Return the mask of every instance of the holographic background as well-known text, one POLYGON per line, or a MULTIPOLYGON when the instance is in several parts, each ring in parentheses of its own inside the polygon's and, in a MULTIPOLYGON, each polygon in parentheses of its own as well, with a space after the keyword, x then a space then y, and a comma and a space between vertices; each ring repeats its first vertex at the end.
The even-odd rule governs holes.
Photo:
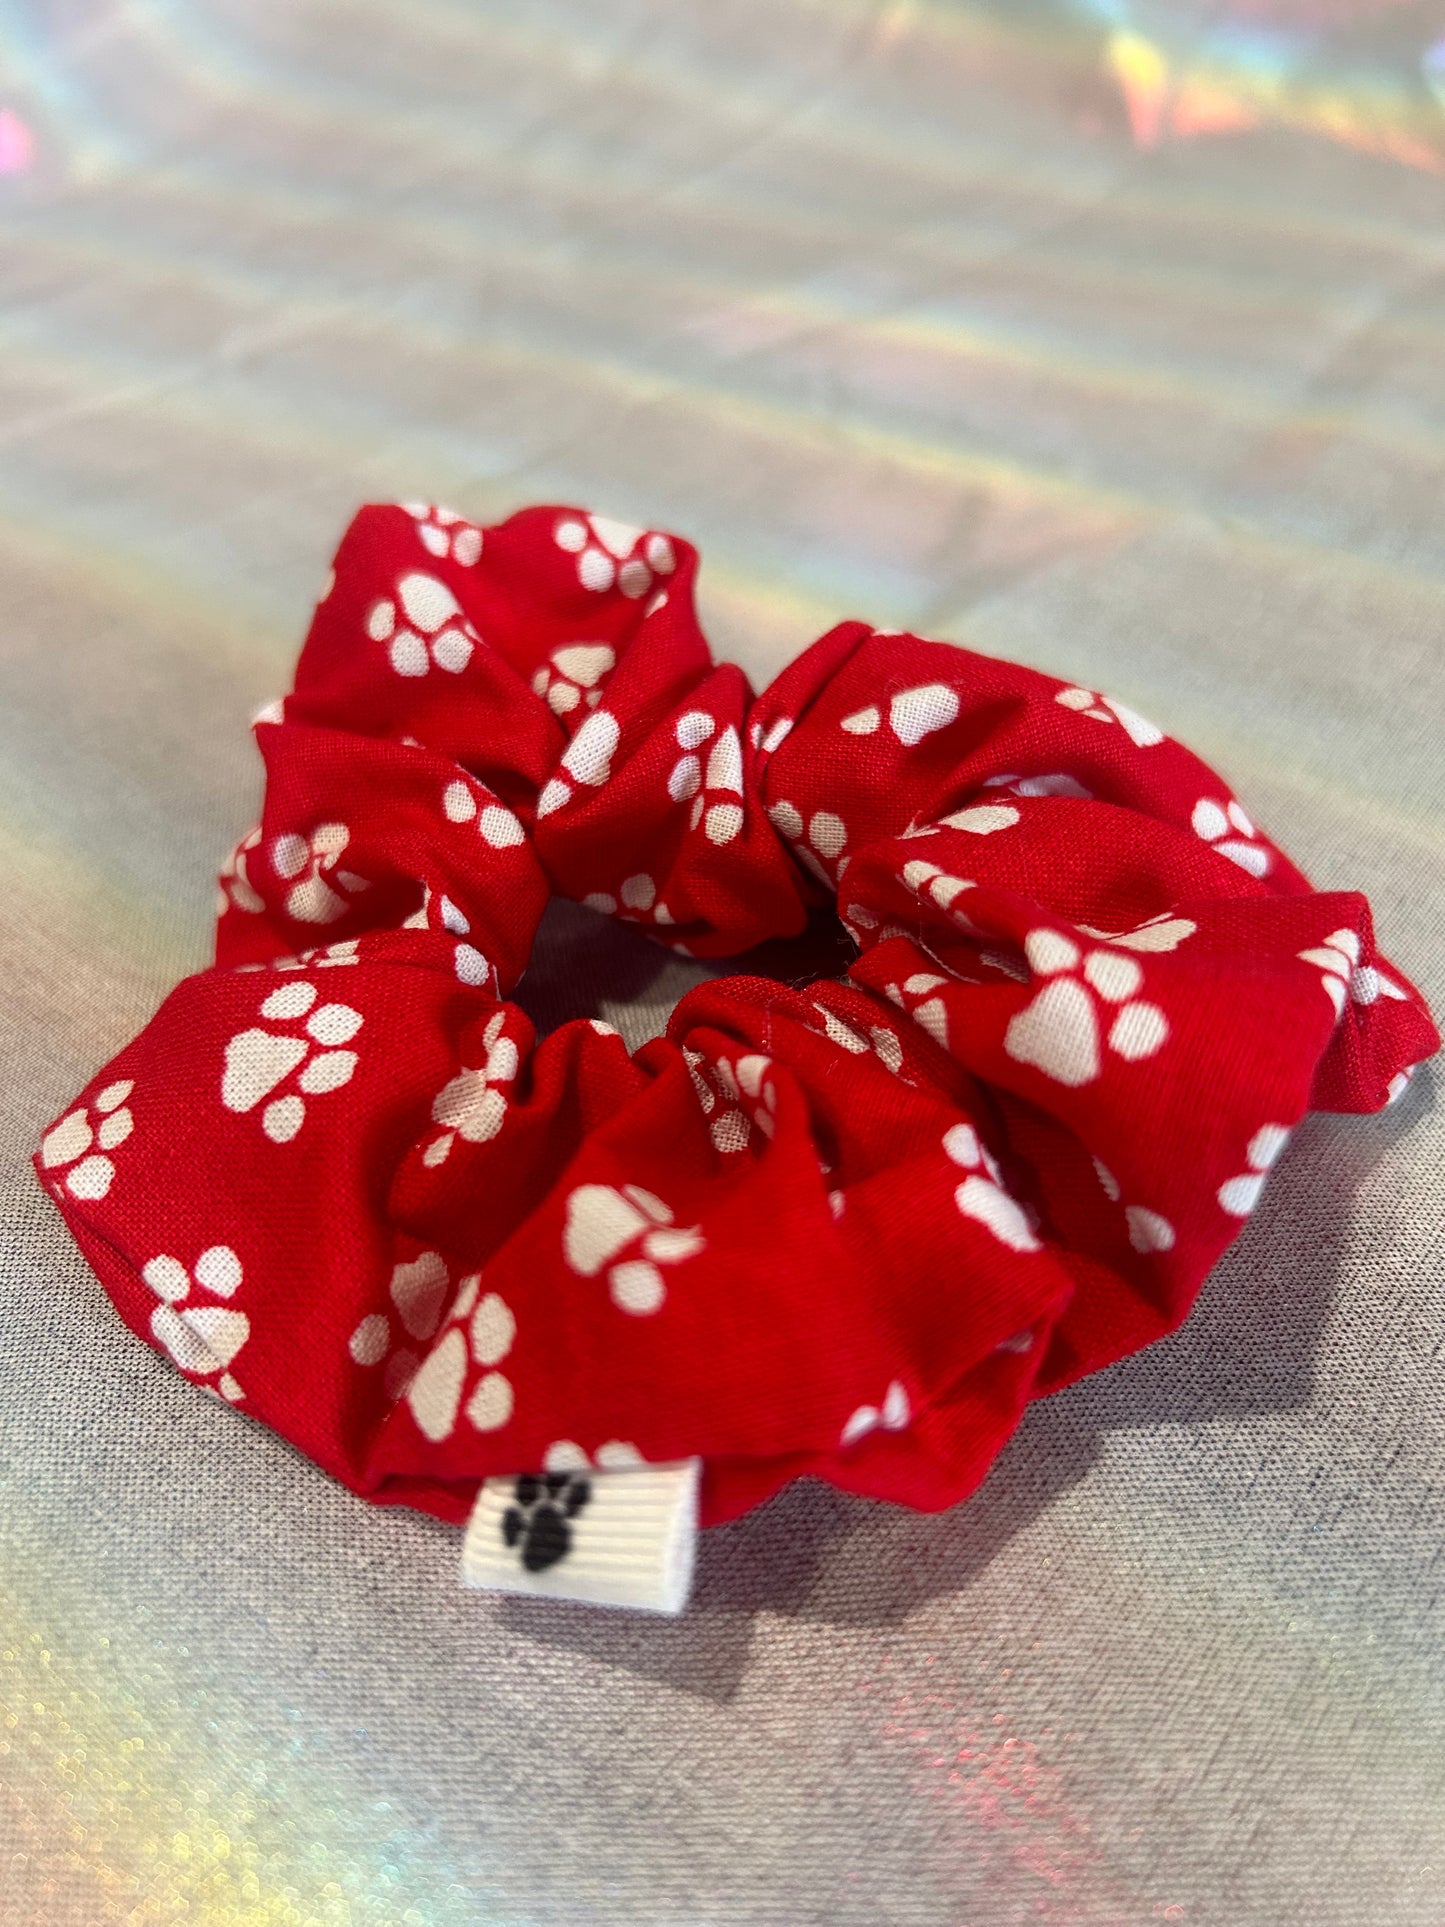
MULTIPOLYGON (((489 520, 533 499, 572 500, 696 537, 713 640, 762 678, 841 614, 953 636, 1117 693, 1202 750, 1323 884, 1367 886, 1392 955, 1445 1004, 1445 4, 1356 0, 709 0, 0 0, 0 1143, 8 1192, 0 1285, 0 1915, 5 1927, 148 1923, 844 1927, 1438 1927, 1445 1914, 1445 1386, 1445 1146, 1430 1072, 1388 1118, 1309 1123, 1182 1335, 1035 1411, 976 1501, 934 1520, 801 1488, 706 1542, 694 1609, 676 1624, 456 1592, 456 1536, 421 1517, 367 1511, 264 1432, 192 1391, 124 1333, 24 1166, 38 1128, 206 954, 213 870, 259 792, 246 718, 284 684, 333 540, 359 499, 428 496, 489 520)), ((579 913, 555 917, 535 995, 655 1027, 685 972, 579 913)))

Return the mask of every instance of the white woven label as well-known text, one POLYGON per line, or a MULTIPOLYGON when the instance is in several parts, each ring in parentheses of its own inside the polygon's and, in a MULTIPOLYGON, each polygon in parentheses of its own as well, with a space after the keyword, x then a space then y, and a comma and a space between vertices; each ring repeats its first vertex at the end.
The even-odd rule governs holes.
POLYGON ((461 1575, 463 1585, 674 1614, 683 1610, 690 1589, 696 1544, 700 1459, 670 1464, 530 1474, 489 1479, 481 1485, 463 1541, 461 1575))

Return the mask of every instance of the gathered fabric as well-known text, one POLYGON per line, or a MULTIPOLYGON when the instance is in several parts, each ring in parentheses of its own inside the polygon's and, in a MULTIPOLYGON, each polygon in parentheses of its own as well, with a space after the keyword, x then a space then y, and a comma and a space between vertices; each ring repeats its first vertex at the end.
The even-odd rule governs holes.
POLYGON ((288 696, 256 720, 267 780, 262 818, 224 866, 214 966, 188 978, 43 1137, 36 1168, 126 1323, 190 1377, 273 1429, 356 1493, 461 1521, 490 1476, 703 1459, 703 1522, 733 1517, 799 1474, 929 1510, 954 1504, 980 1481, 1030 1400, 1120 1358, 1177 1326, 1307 1110, 1374 1111, 1440 1043, 1421 996, 1379 953, 1363 895, 1315 891, 1210 768, 1120 701, 950 644, 842 623, 755 696, 738 667, 712 661, 693 606, 698 554, 685 540, 567 508, 533 507, 488 530, 426 504, 362 508, 343 538, 288 696), (834 911, 857 954, 843 974, 797 987, 746 974, 704 982, 636 1054, 604 1022, 572 1020, 541 1039, 512 996, 550 896, 572 898, 694 958, 734 957, 834 911))

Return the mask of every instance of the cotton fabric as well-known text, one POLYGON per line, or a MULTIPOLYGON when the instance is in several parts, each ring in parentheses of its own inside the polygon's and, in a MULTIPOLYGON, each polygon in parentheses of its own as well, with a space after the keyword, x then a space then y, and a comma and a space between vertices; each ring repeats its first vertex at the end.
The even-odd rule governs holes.
POLYGON ((698 554, 685 540, 569 508, 535 507, 486 530, 429 504, 366 507, 344 536, 288 696, 256 721, 268 781, 262 820, 224 867, 215 966, 189 979, 44 1136, 37 1168, 127 1323, 190 1376, 278 1431, 355 1492, 462 1520, 487 1477, 701 1457, 703 1522, 731 1518, 800 1474, 930 1510, 974 1489, 1031 1399, 1125 1355, 1177 1325, 1307 1109, 1379 1109, 1439 1042, 1421 997, 1379 953, 1363 896, 1314 890, 1208 767, 1137 713, 1095 691, 944 644, 842 623, 755 697, 737 667, 713 662, 693 606, 698 554), (841 979, 788 986, 749 974, 698 987, 635 1058, 608 1025, 578 1019, 538 1042, 512 992, 551 894, 569 896, 693 957, 733 956, 834 908, 859 954, 841 979))

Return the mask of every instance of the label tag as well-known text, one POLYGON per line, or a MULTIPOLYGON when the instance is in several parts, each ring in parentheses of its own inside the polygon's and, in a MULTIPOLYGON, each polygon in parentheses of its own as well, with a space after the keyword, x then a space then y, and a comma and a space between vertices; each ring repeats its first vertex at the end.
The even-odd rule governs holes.
POLYGON ((461 1580, 465 1587, 494 1589, 674 1615, 682 1611, 690 1589, 696 1548, 700 1459, 675 1463, 523 1474, 487 1479, 481 1486, 462 1541, 461 1580))

